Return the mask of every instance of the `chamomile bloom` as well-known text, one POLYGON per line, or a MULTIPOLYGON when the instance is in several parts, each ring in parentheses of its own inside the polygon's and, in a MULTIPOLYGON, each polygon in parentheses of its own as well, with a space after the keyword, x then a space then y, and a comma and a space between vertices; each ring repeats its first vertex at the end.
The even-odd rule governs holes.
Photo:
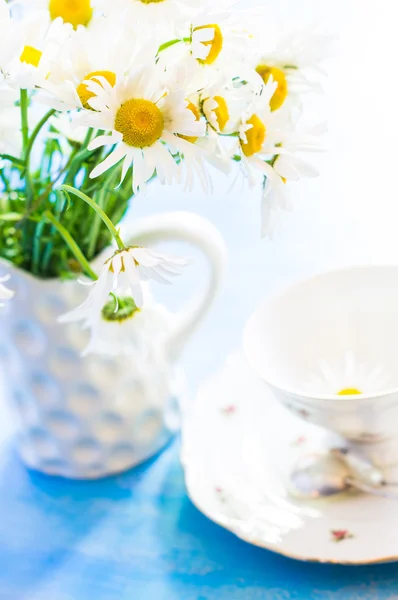
POLYGON ((242 44, 246 47, 250 42, 250 35, 243 23, 237 23, 238 17, 233 18, 227 11, 223 11, 222 7, 216 11, 212 10, 206 11, 200 10, 191 22, 190 27, 179 34, 179 41, 160 52, 159 63, 168 71, 175 64, 186 64, 190 74, 191 81, 195 81, 197 90, 213 84, 219 81, 221 72, 223 78, 232 68, 239 73, 239 66, 242 62, 241 57, 242 44))
POLYGON ((0 277, 0 307, 6 301, 10 300, 14 295, 14 292, 4 285, 10 278, 10 277, 11 276, 7 275, 6 276, 0 277))
POLYGON ((101 135, 93 140, 89 146, 90 150, 109 145, 116 146, 103 162, 96 166, 90 176, 94 178, 99 176, 123 159, 122 182, 130 166, 134 165, 133 174, 133 192, 137 192, 156 172, 162 184, 181 180, 181 170, 173 156, 178 152, 184 153, 186 146, 186 138, 196 138, 205 135, 205 123, 197 118, 190 108, 183 91, 168 91, 159 81, 159 74, 156 69, 152 70, 142 67, 132 73, 121 83, 113 87, 102 77, 100 84, 94 81, 88 82, 86 87, 96 95, 88 102, 95 111, 87 115, 87 123, 91 122, 97 128, 111 131, 111 135, 101 135))
POLYGON ((98 354, 114 356, 123 354, 133 356, 135 360, 144 363, 148 360, 148 355, 156 349, 157 343, 166 335, 170 328, 170 320, 166 309, 155 303, 144 284, 143 288, 144 296, 143 306, 138 308, 131 296, 125 295, 125 290, 118 288, 115 292, 115 297, 109 298, 109 300, 98 315, 91 315, 85 326, 90 330, 90 340, 84 354, 98 354))
POLYGON ((200 91, 200 103, 202 112, 211 128, 215 131, 222 134, 230 134, 238 131, 242 116, 247 106, 251 105, 262 92, 264 85, 257 80, 247 81, 243 71, 238 73, 234 71, 230 73, 226 72, 223 80, 217 81, 200 91))
MULTIPOLYGON (((272 77, 278 84, 270 103, 272 110, 278 110, 291 94, 295 99, 304 92, 317 91, 322 91, 319 75, 323 73, 320 64, 332 53, 332 44, 334 36, 317 33, 312 28, 299 33, 289 34, 275 41, 273 46, 267 51, 259 49, 249 58, 252 65, 265 84, 272 77)), ((257 44, 258 48, 264 45, 264 39, 262 36, 257 44)))
POLYGON ((264 87, 261 97, 255 102, 248 106, 242 115, 239 130, 237 153, 240 158, 242 166, 251 184, 254 184, 253 169, 259 169, 264 175, 268 175, 273 169, 269 162, 280 151, 278 147, 280 132, 278 126, 280 126, 280 119, 276 120, 273 115, 270 106, 270 101, 276 89, 277 85, 271 78, 264 87))
POLYGON ((123 24, 121 15, 107 18, 101 16, 90 29, 84 28, 78 28, 63 47, 58 57, 57 71, 50 73, 42 87, 51 94, 53 99, 47 101, 52 107, 61 110, 85 109, 92 110, 89 101, 95 94, 88 89, 86 82, 91 81, 101 82, 99 78, 105 79, 112 88, 116 83, 122 81, 132 63, 138 64, 142 63, 144 57, 155 56, 157 48, 154 44, 141 36, 128 25, 123 24))
POLYGON ((0 72, 6 84, 13 88, 28 89, 33 89, 44 82, 53 68, 60 48, 69 36, 72 30, 70 26, 64 24, 60 19, 55 20, 49 27, 37 14, 20 20, 11 19, 9 9, 4 0, 0 0, 0 72))
POLYGON ((142 247, 129 247, 123 250, 118 250, 103 266, 97 281, 91 284, 92 288, 86 300, 78 307, 60 318, 60 322, 89 321, 95 315, 99 315, 109 300, 110 294, 114 294, 116 290, 120 288, 127 290, 135 305, 140 308, 143 302, 143 297, 141 281, 147 279, 153 279, 164 284, 170 283, 171 278, 180 274, 182 268, 188 263, 183 259, 161 254, 142 247))
POLYGON ((34 10, 40 13, 42 18, 49 22, 60 18, 65 23, 69 24, 75 29, 81 26, 86 27, 92 24, 95 14, 95 10, 98 6, 99 2, 96 0, 22 0, 25 10, 34 10))

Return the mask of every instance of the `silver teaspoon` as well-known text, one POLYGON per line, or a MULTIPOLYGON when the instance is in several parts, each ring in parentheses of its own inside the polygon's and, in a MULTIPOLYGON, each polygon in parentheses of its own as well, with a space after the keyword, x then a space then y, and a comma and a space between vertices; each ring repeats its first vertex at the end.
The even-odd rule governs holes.
MULTIPOLYGON (((295 464, 290 475, 289 484, 289 491, 291 495, 297 498, 305 500, 329 497, 338 494, 342 493, 352 488, 377 496, 391 499, 398 500, 398 496, 385 490, 373 486, 372 484, 353 476, 353 471, 344 459, 344 456, 334 452, 330 453, 320 454, 315 453, 302 456, 295 464)), ((384 483, 381 478, 380 484, 384 483)))

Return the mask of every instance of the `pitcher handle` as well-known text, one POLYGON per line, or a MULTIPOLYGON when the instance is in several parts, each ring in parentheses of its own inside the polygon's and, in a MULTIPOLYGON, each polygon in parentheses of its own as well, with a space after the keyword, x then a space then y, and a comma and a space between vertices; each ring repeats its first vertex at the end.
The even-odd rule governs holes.
POLYGON ((162 213, 139 219, 128 227, 129 244, 149 246, 156 243, 169 240, 184 241, 200 249, 205 256, 209 267, 209 279, 202 294, 198 299, 196 294, 179 316, 167 342, 168 355, 174 360, 178 358, 185 344, 203 319, 209 311, 220 289, 224 276, 227 259, 227 248, 223 238, 215 226, 209 221, 193 213, 181 211, 162 213))

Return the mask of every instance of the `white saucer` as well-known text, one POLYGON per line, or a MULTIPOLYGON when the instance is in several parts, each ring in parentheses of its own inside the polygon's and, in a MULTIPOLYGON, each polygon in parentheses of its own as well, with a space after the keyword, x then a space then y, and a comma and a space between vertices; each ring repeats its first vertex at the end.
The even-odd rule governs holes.
POLYGON ((348 564, 366 564, 398 560, 397 501, 352 492, 326 500, 299 502, 289 497, 284 484, 289 467, 299 455, 320 445, 325 437, 324 431, 294 416, 275 400, 262 382, 252 373, 240 351, 228 357, 223 367, 202 385, 193 404, 187 410, 184 421, 182 458, 189 497, 199 510, 209 518, 250 543, 299 560, 348 564))

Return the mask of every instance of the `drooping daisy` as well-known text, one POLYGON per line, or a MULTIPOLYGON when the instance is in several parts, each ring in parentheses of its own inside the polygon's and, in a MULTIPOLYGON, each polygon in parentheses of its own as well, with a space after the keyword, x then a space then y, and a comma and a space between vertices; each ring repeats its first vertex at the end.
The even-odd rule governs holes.
POLYGON ((112 87, 106 79, 101 77, 100 82, 92 81, 86 83, 88 88, 95 96, 88 101, 94 111, 87 111, 87 123, 92 124, 98 128, 111 131, 111 135, 102 135, 93 140, 88 149, 93 150, 106 145, 115 145, 114 149, 103 162, 96 166, 90 176, 96 178, 123 159, 122 181, 126 175, 129 167, 133 165, 133 191, 135 192, 141 187, 156 173, 161 183, 170 183, 174 180, 181 180, 181 170, 173 157, 176 152, 183 152, 186 145, 185 137, 199 137, 205 135, 205 123, 190 110, 184 91, 169 91, 160 83, 157 70, 141 67, 129 75, 123 82, 112 87))
POLYGON ((39 16, 35 14, 25 17, 21 20, 11 19, 8 5, 4 1, 0 0, 0 73, 5 83, 11 87, 23 89, 34 89, 45 81, 56 62, 57 55, 62 44, 66 42, 72 30, 71 26, 63 23, 61 19, 56 19, 50 26, 39 16))
POLYGON ((170 283, 170 278, 179 275, 182 268, 188 263, 184 259, 160 254, 148 249, 140 247, 130 247, 123 250, 118 250, 104 265, 97 281, 92 284, 92 288, 88 297, 80 306, 60 318, 60 322, 85 321, 92 319, 94 315, 99 315, 110 299, 110 295, 120 288, 128 292, 136 307, 141 308, 143 300, 141 281, 147 279, 152 279, 164 284, 170 283))
POLYGON ((138 308, 130 296, 123 296, 123 289, 116 290, 117 298, 109 298, 109 300, 98 315, 93 314, 85 325, 90 331, 90 340, 84 354, 92 353, 115 356, 122 354, 133 356, 135 360, 144 362, 148 360, 148 356, 158 345, 158 341, 165 337, 170 327, 169 314, 165 308, 156 304, 144 286, 144 299, 142 308, 138 308))
POLYGON ((14 292, 4 285, 4 283, 8 281, 10 278, 9 274, 5 276, 1 277, 0 278, 0 307, 4 302, 5 301, 9 300, 14 296, 14 292))

